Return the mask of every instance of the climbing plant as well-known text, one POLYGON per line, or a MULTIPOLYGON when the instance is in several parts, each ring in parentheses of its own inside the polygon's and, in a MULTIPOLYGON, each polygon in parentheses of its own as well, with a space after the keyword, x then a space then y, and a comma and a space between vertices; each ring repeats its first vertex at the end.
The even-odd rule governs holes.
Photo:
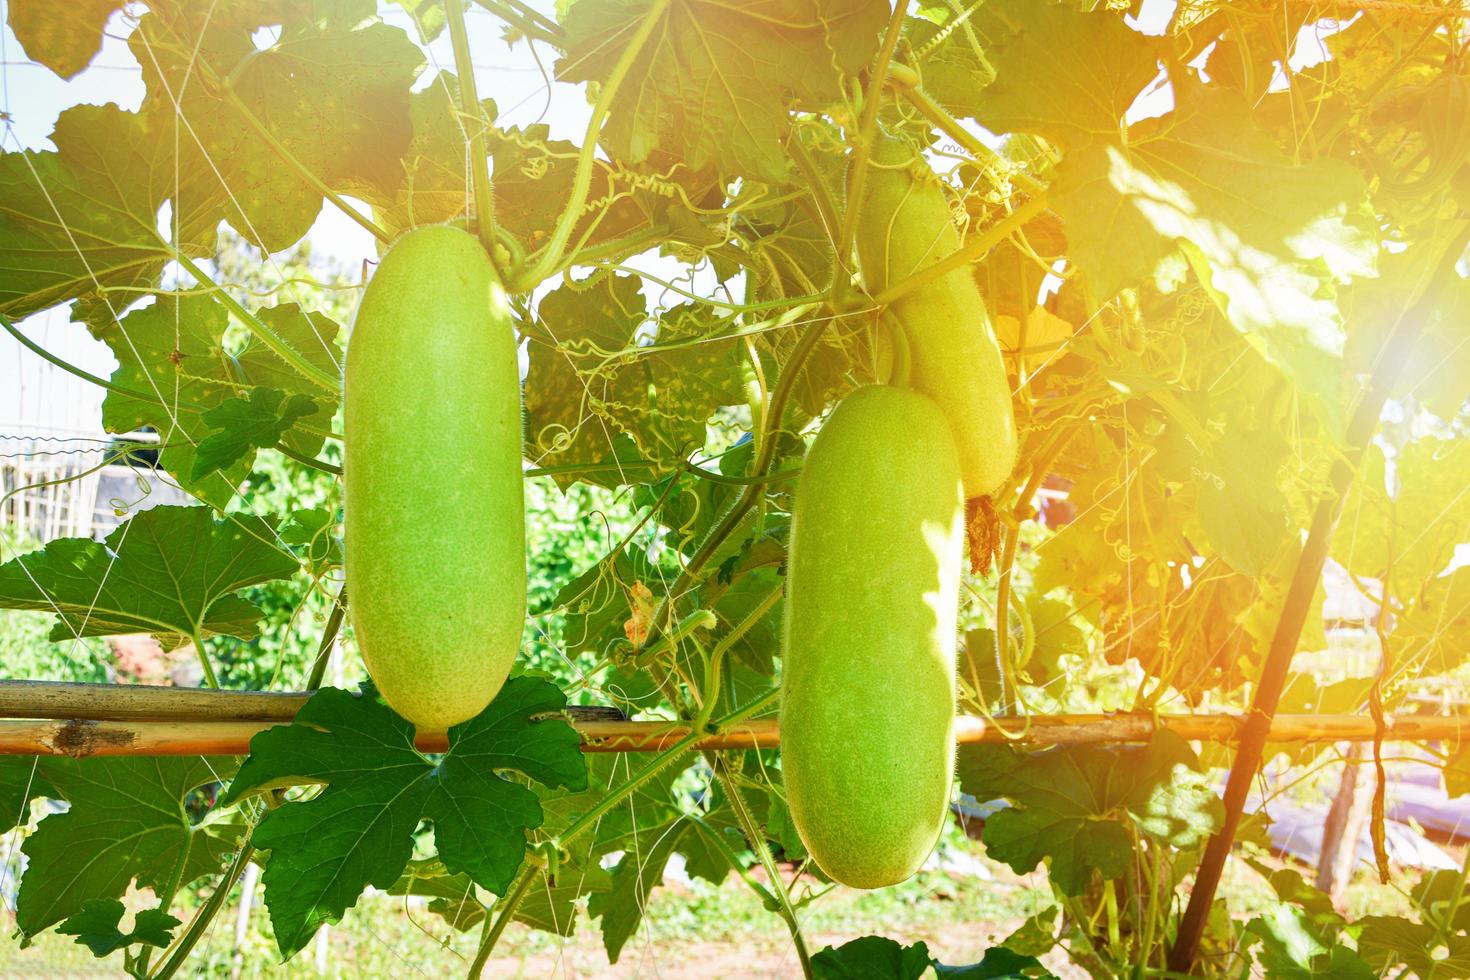
MULTIPOLYGON (((535 51, 587 124, 571 141, 539 122, 507 123, 472 71, 504 47, 472 45, 462 2, 105 0, 72 5, 10 0, 8 23, 28 58, 65 79, 86 71, 107 34, 124 37, 147 88, 141 104, 67 107, 44 149, 8 141, 0 160, 0 324, 23 337, 25 317, 61 306, 116 358, 101 411, 108 432, 156 431, 156 451, 112 454, 198 504, 136 508, 105 540, 58 539, 33 550, 5 543, 0 606, 52 614, 54 641, 139 632, 196 652, 207 682, 316 690, 294 721, 256 735, 246 755, 0 759, 0 819, 25 826, 36 798, 67 802, 28 832, 15 914, 22 942, 56 928, 140 977, 172 977, 189 959, 247 864, 259 861, 278 951, 289 957, 372 889, 429 898, 479 974, 511 921, 564 936, 594 921, 615 963, 674 854, 700 880, 743 879, 790 932, 807 976, 1039 976, 1058 951, 1092 975, 1470 976, 1464 872, 1434 874, 1410 889, 1413 913, 1347 921, 1300 875, 1258 866, 1275 902, 1251 917, 1214 900, 1233 841, 1261 842, 1260 819, 1240 824, 1276 711, 1393 715, 1424 682, 1462 669, 1470 601, 1455 555, 1470 522, 1464 403, 1470 392, 1470 284, 1460 273, 1470 231, 1470 104, 1464 8, 1450 3, 1179 2, 632 0, 473 0, 472 15, 500 23, 503 42, 535 51), (1165 732, 1144 745, 962 746, 958 789, 1004 806, 983 824, 986 853, 1022 874, 1044 868, 1055 900, 974 966, 940 965, 927 948, 869 936, 809 955, 800 916, 829 886, 791 825, 778 752, 698 749, 699 740, 776 710, 791 503, 807 445, 833 405, 857 387, 890 379, 906 354, 888 315, 933 273, 874 287, 860 266, 856 201, 878 141, 899 141, 941 179, 959 245, 935 261, 974 278, 1002 349, 1020 441, 1014 473, 971 509, 959 709, 982 717, 1070 711, 1251 712, 1238 745, 1205 751, 1165 732), (254 278, 326 214, 349 220, 384 251, 408 229, 447 222, 475 233, 505 285, 522 359, 525 472, 541 505, 596 528, 569 551, 536 534, 526 659, 490 706, 430 753, 372 689, 323 687, 322 657, 352 624, 340 543, 341 367, 356 295, 372 270, 254 278), (696 727, 653 754, 585 755, 564 711, 569 701, 696 727), (1376 666, 1359 678, 1290 670, 1341 627, 1358 629, 1376 666), (1357 624, 1323 616, 1327 562, 1378 612, 1357 624), (301 614, 270 619, 282 664, 240 668, 268 610, 284 606, 301 614), (295 474, 310 474, 311 494, 252 492, 295 474), (152 902, 125 925, 122 897, 139 888, 152 902), (1233 767, 1222 802, 1207 766, 1233 767)), ((1451 789, 1466 786, 1467 759, 1450 745, 1443 756, 1451 789)), ((1332 758, 1331 742, 1291 750, 1298 766, 1332 758)))

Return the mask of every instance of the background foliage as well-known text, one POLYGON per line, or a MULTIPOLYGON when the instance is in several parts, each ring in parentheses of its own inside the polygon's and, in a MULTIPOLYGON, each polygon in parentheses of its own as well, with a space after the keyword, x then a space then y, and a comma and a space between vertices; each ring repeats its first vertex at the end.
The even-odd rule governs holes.
MULTIPOLYGON (((790 827, 776 753, 664 753, 648 759, 582 757, 558 710, 566 701, 720 724, 773 709, 790 494, 807 440, 836 399, 885 375, 877 297, 855 276, 847 178, 880 130, 913 141, 944 176, 965 241, 955 261, 981 285, 1007 358, 1022 441, 1021 465, 993 497, 999 568, 967 580, 963 709, 975 712, 1222 710, 1250 705, 1284 615, 1306 620, 1286 654, 1329 649, 1328 630, 1358 629, 1374 656, 1353 686, 1328 672, 1297 674, 1284 702, 1295 710, 1393 712, 1424 682, 1462 667, 1469 599, 1454 559, 1468 522, 1466 282, 1456 270, 1470 233, 1470 102, 1458 5, 1184 2, 1142 24, 1126 3, 830 1, 729 5, 697 0, 574 0, 548 16, 516 0, 475 0, 591 100, 586 141, 553 140, 545 125, 510 126, 454 72, 427 65, 426 43, 463 27, 459 8, 400 1, 416 29, 395 27, 371 0, 49 4, 11 0, 8 22, 29 56, 65 78, 86 68, 106 31, 124 30, 148 88, 139 110, 81 104, 63 112, 48 148, 0 153, 0 311, 9 323, 61 304, 117 357, 102 414, 109 431, 155 430, 161 450, 129 457, 147 480, 179 486, 203 506, 140 509, 106 541, 6 542, 0 592, 6 670, 27 677, 98 679, 108 668, 98 635, 142 631, 196 650, 204 674, 226 688, 295 689, 322 681, 312 667, 341 589, 338 365, 363 271, 323 267, 300 242, 323 207, 350 209, 381 242, 427 222, 462 222, 481 234, 510 288, 523 355, 531 609, 517 680, 436 759, 416 754, 409 729, 372 696, 344 633, 334 676, 297 724, 258 737, 248 759, 8 759, 0 763, 0 810, 24 824, 29 799, 66 800, 27 837, 16 919, 24 940, 54 926, 141 977, 175 973, 248 861, 265 863, 265 900, 283 956, 352 908, 366 887, 423 896, 454 930, 479 930, 477 971, 511 919, 563 936, 590 918, 616 962, 673 854, 702 881, 740 876, 792 933, 802 965, 813 976, 1035 976, 1054 949, 1097 977, 1161 969, 1187 883, 1223 810, 1195 750, 1173 738, 1127 748, 965 749, 958 784, 975 799, 1007 801, 982 832, 989 855, 1021 872, 1047 868, 1055 901, 976 965, 960 969, 874 936, 807 956, 798 916, 827 886, 790 827), (1378 614, 1372 623, 1324 617, 1325 590, 1288 595, 1316 540, 1378 614), (1341 474, 1353 478, 1332 537, 1308 534, 1341 474), (119 899, 140 889, 155 902, 124 927, 119 899), (319 833, 351 812, 369 821, 352 835, 319 833), (163 575, 178 584, 175 597, 142 587, 163 575), (465 822, 459 805, 499 816, 465 822)), ((1207 920, 1202 970, 1210 974, 1470 976, 1463 873, 1421 881, 1409 915, 1346 920, 1298 876, 1270 875, 1274 904, 1249 919, 1221 905, 1207 920)))

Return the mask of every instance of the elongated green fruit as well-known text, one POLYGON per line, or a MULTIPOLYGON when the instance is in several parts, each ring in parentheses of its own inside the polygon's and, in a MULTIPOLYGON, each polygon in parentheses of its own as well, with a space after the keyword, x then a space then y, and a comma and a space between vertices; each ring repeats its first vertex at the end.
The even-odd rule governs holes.
MULTIPOLYGON (((990 495, 1010 476, 1016 460, 1017 438, 1009 381, 984 301, 968 269, 957 269, 900 297, 892 306, 910 341, 911 384, 937 402, 953 426, 968 498, 990 495)), ((942 185, 927 163, 901 140, 880 136, 872 149, 857 226, 857 250, 862 274, 869 291, 875 294, 948 256, 961 245, 942 185)))
POLYGON ((499 691, 516 657, 525 617, 525 542, 521 455, 521 404, 515 341, 502 287, 481 245, 468 233, 445 225, 412 230, 392 245, 364 293, 348 342, 344 387, 346 572, 355 634, 373 681, 393 709, 421 729, 441 730, 476 716, 499 691))
POLYGON ((780 725, 783 778, 793 819, 803 842, 824 872, 852 887, 875 888, 903 881, 917 869, 934 846, 946 817, 954 759, 956 625, 963 547, 963 491, 954 441, 942 411, 926 395, 885 385, 854 391, 834 410, 810 448, 796 493, 788 569, 780 725))

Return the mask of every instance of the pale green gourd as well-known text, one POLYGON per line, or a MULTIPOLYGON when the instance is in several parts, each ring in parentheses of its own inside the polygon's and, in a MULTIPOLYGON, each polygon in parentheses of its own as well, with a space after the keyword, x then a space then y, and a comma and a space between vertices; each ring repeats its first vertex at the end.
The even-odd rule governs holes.
MULTIPOLYGON (((910 385, 935 399, 953 427, 968 499, 986 496, 998 489, 1012 473, 1017 455, 1017 437, 1009 381, 985 303, 968 268, 961 267, 896 299, 891 308, 906 332, 911 360, 910 385)), ((944 189, 931 168, 906 142, 880 134, 872 148, 855 232, 860 269, 869 292, 874 295, 950 255, 961 246, 944 189)))
POLYGON ((525 618, 526 569, 521 452, 521 403, 515 339, 502 287, 481 244, 465 230, 432 225, 406 233, 388 250, 362 297, 348 343, 344 383, 346 572, 351 618, 369 673, 388 705, 422 730, 442 730, 478 715, 499 691, 516 657, 525 618))
POLYGON ((953 734, 957 613, 963 548, 964 501, 959 464, 949 425, 939 407, 925 395, 895 387, 873 386, 857 390, 841 402, 821 428, 808 453, 796 492, 788 566, 780 723, 783 779, 795 826, 818 865, 832 878, 853 887, 876 888, 909 878, 932 850, 946 817, 954 760, 953 734))

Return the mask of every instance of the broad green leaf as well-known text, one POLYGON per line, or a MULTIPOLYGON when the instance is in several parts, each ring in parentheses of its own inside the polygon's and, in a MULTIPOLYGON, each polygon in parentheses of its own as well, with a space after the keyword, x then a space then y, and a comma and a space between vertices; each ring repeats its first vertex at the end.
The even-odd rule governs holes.
MULTIPOLYGON (((393 4, 401 8, 412 17, 419 32, 420 40, 426 43, 434 40, 440 35, 447 24, 447 15, 444 9, 445 4, 431 0, 390 0, 393 4)), ((465 6, 470 6, 465 0, 455 0, 465 6)))
POLYGON ((589 902, 590 915, 600 920, 604 946, 610 963, 617 964, 622 948, 637 929, 650 894, 661 882, 669 858, 678 848, 683 837, 694 832, 694 825, 687 821, 677 821, 655 836, 650 835, 647 850, 640 848, 626 851, 611 872, 611 889, 593 895, 589 902))
POLYGON ((1065 811, 1038 807, 1021 810, 1002 810, 987 819, 983 834, 988 855, 1020 872, 1031 871, 1047 859, 1051 882, 1068 894, 1078 894, 1088 886, 1094 869, 1106 879, 1121 877, 1127 870, 1133 854, 1132 839, 1123 823, 1117 821, 1088 819, 1065 811))
POLYGON ((1297 870, 1290 868, 1272 868, 1255 858, 1247 858, 1247 863, 1267 880, 1279 900, 1296 906, 1303 914, 1294 928, 1308 931, 1325 942, 1336 940, 1346 923, 1342 915, 1337 912, 1330 897, 1307 882, 1297 870))
POLYGON ((212 823, 195 823, 183 805, 186 795, 199 786, 230 777, 234 760, 193 757, 113 757, 75 760, 61 757, 42 760, 41 766, 51 785, 71 805, 67 812, 44 818, 22 847, 28 862, 16 903, 16 922, 27 941, 48 927, 83 911, 89 900, 120 898, 132 883, 157 890, 165 888, 179 868, 183 885, 222 867, 224 857, 238 845, 231 834, 215 836, 212 823))
POLYGON ((303 947, 323 922, 337 922, 369 885, 386 890, 397 883, 414 849, 414 833, 421 820, 431 820, 440 861, 450 874, 464 873, 486 890, 503 895, 523 861, 526 831, 540 825, 543 812, 532 790, 497 773, 514 770, 545 783, 580 789, 586 786, 586 770, 575 731, 559 719, 533 720, 562 710, 566 699, 554 686, 532 677, 511 678, 481 715, 449 730, 449 750, 437 763, 419 754, 413 746, 413 727, 386 707, 368 686, 360 695, 324 688, 301 709, 292 725, 270 729, 252 738, 251 753, 232 784, 226 803, 281 786, 325 785, 320 795, 271 810, 255 830, 254 843, 273 852, 264 875, 266 900, 280 951, 287 957, 303 947))
MULTIPOLYGON (((568 141, 550 139, 548 125, 538 124, 527 127, 491 130, 489 140, 494 166, 494 191, 497 221, 529 245, 537 247, 549 241, 576 181, 579 147, 568 141)), ((599 158, 594 165, 588 199, 607 205, 588 212, 575 224, 571 240, 589 245, 621 235, 648 223, 649 215, 669 208, 671 204, 648 191, 628 192, 636 183, 624 167, 599 158)), ((681 168, 677 175, 658 174, 663 186, 686 186, 692 199, 699 199, 701 183, 681 168)))
POLYGON ((339 514, 324 508, 313 508, 292 512, 279 530, 281 541, 294 549, 313 576, 320 576, 330 569, 343 566, 342 544, 337 535, 339 527, 339 514))
MULTIPOLYGON (((783 589, 783 579, 775 568, 758 568, 741 576, 719 595, 713 611, 719 622, 716 635, 723 635, 745 624, 774 593, 783 589)), ((762 614, 729 649, 729 656, 738 659, 751 669, 769 676, 775 674, 775 658, 779 656, 782 615, 782 599, 777 599, 774 605, 762 614)))
POLYGON ((922 942, 906 947, 891 939, 877 936, 865 936, 836 947, 826 947, 811 957, 812 975, 819 980, 917 980, 927 972, 933 961, 926 944, 922 942))
POLYGON ((1002 942, 1004 947, 1024 956, 1042 956, 1057 946, 1057 919, 1060 907, 1051 905, 1029 918, 1002 942))
MULTIPOLYGON (((145 426, 158 431, 164 446, 159 462, 187 488, 219 509, 229 502, 250 470, 258 440, 227 438, 215 447, 242 450, 238 455, 213 451, 199 462, 199 446, 210 438, 213 427, 203 415, 255 384, 290 394, 296 420, 305 420, 281 429, 281 438, 295 451, 311 456, 319 451, 337 404, 333 396, 297 373, 261 342, 251 338, 240 349, 224 340, 231 319, 224 307, 210 296, 165 297, 95 331, 120 362, 111 380, 132 394, 111 390, 103 403, 103 424, 110 432, 129 432, 145 426), (309 400, 316 410, 307 414, 304 400, 309 400)), ((335 374, 337 369, 334 341, 339 327, 323 315, 306 313, 293 303, 261 311, 260 317, 284 341, 316 365, 335 374)))
MULTIPOLYGON (((1035 684, 1046 684, 1064 672, 1059 659, 1064 655, 1082 655, 1087 651, 1086 641, 1072 604, 1064 599, 1048 598, 1031 589, 1023 595, 1031 630, 1033 645, 1030 659, 1020 665, 1028 678, 1035 684)), ((994 650, 994 638, 992 633, 990 649, 994 650)))
POLYGON ((348 3, 285 13, 245 5, 218 18, 194 4, 152 6, 128 42, 143 67, 149 94, 145 107, 194 160, 202 182, 215 194, 213 218, 228 220, 243 236, 270 251, 284 249, 305 234, 321 207, 322 194, 269 144, 273 139, 322 182, 339 192, 392 195, 401 178, 401 162, 412 136, 409 108, 410 89, 424 55, 399 28, 379 23, 352 30, 372 9, 348 3), (283 22, 287 23, 277 43, 258 51, 251 37, 258 26, 283 22), (225 95, 217 79, 227 78, 244 111, 225 95), (270 138, 262 137, 248 116, 252 114, 270 138), (325 9, 328 17, 311 17, 325 9))
POLYGON ((67 918, 57 929, 59 934, 76 936, 76 942, 88 947, 97 958, 105 957, 118 950, 134 944, 144 944, 165 949, 172 941, 171 931, 182 922, 161 908, 141 910, 135 917, 133 929, 126 933, 121 932, 120 925, 125 909, 121 901, 113 899, 94 899, 85 903, 80 911, 67 918))
MULTIPOLYGON (((369 188, 363 195, 375 208, 375 220, 392 233, 427 224, 450 222, 464 214, 472 202, 466 192, 468 159, 464 149, 474 120, 463 118, 459 111, 460 83, 454 74, 441 71, 410 97, 411 140, 403 157, 401 177, 390 193, 369 188)), ((498 115, 494 101, 482 100, 481 109, 488 127, 498 115)), ((495 184, 497 221, 503 224, 500 185, 502 176, 497 169, 495 184)), ((442 4, 432 3, 425 5, 442 16, 442 4)))
POLYGON ((836 271, 832 233, 804 195, 792 200, 787 192, 823 193, 836 202, 846 194, 846 146, 838 129, 827 120, 804 118, 789 139, 799 142, 811 167, 811 177, 821 184, 813 188, 806 173, 794 174, 789 181, 775 184, 743 179, 731 202, 742 212, 741 238, 755 261, 741 266, 751 279, 746 298, 764 302, 786 296, 802 296, 828 288, 836 271))
POLYGON ((1328 290, 1333 282, 1372 273, 1379 238, 1371 223, 1356 218, 1365 196, 1364 182, 1348 163, 1327 159, 1298 166, 1253 124, 1248 107, 1237 92, 1176 87, 1177 108, 1166 116, 1134 125, 1125 144, 1102 139, 1065 156, 1049 197, 1065 221, 1071 253, 1100 301, 1124 287, 1151 279, 1167 285, 1178 273, 1177 251, 1181 243, 1208 291, 1232 323, 1334 420, 1340 409, 1342 331, 1337 307, 1328 290))
POLYGON ((63 78, 69 79, 84 69, 101 49, 104 28, 110 16, 125 5, 125 0, 79 0, 59 6, 47 0, 10 0, 8 7, 8 23, 29 58, 44 65, 63 78))
MULTIPOLYGON (((293 368, 260 340, 251 335, 240 347, 228 346, 243 376, 251 385, 280 389, 289 394, 301 394, 309 396, 320 405, 320 418, 311 420, 318 433, 313 440, 308 432, 298 428, 288 435, 286 443, 299 452, 314 455, 320 448, 323 441, 320 434, 328 425, 336 409, 336 398, 293 368)), ((284 303, 257 311, 256 315, 286 345, 322 372, 334 375, 341 373, 342 355, 337 345, 341 335, 340 325, 323 313, 306 311, 295 303, 284 303)))
POLYGON ((1449 922, 1454 931, 1461 932, 1470 931, 1470 897, 1462 888, 1458 872, 1446 870, 1428 871, 1410 893, 1414 903, 1426 920, 1433 921, 1449 922))
POLYGON ((1377 579, 1389 574, 1395 600, 1408 600, 1451 562, 1456 545, 1470 528, 1470 495, 1464 491, 1470 480, 1470 442, 1462 438, 1444 439, 1431 436, 1404 445, 1394 460, 1395 494, 1389 496, 1387 459, 1379 445, 1368 448, 1336 529, 1332 555, 1358 577, 1377 579))
POLYGON ((198 257, 212 250, 215 226, 207 219, 216 199, 194 185, 192 172, 178 175, 172 141, 153 121, 110 105, 78 105, 61 113, 51 138, 58 150, 32 150, 0 153, 0 249, 6 256, 6 272, 0 284, 0 313, 15 320, 81 296, 92 319, 110 321, 127 303, 117 295, 101 296, 103 288, 153 285, 171 253, 158 234, 158 210, 177 193, 176 227, 182 251, 198 257))
POLYGON ((577 900, 582 897, 608 892, 614 887, 612 875, 598 864, 580 864, 563 862, 553 878, 542 872, 516 911, 516 920, 541 931, 561 936, 572 936, 575 931, 578 912, 577 900))
POLYGON ((1315 977, 1336 978, 1343 980, 1371 980, 1379 975, 1355 952, 1342 945, 1327 946, 1312 928, 1304 911, 1297 907, 1278 904, 1250 921, 1245 928, 1247 932, 1261 938, 1263 951, 1260 958, 1268 980, 1308 980, 1315 977))
POLYGON ((120 525, 102 543, 83 538, 57 538, 40 551, 21 555, 0 566, 0 608, 31 609, 53 612, 59 619, 50 636, 54 640, 137 632, 152 633, 169 651, 198 637, 225 635, 246 639, 254 638, 262 610, 234 593, 247 586, 291 576, 300 568, 296 558, 278 545, 271 525, 260 518, 237 514, 217 523, 208 508, 165 506, 146 510, 120 525))
MULTIPOLYGON (((636 165, 666 153, 697 172, 712 167, 724 174, 763 179, 780 178, 789 166, 781 145, 789 124, 789 108, 796 99, 824 104, 842 98, 842 79, 856 76, 875 51, 890 8, 875 0, 761 0, 734 6, 709 0, 678 0, 668 5, 630 68, 630 82, 619 88, 604 135, 612 156, 636 165)), ((568 41, 567 55, 557 63, 558 77, 565 82, 605 82, 652 5, 646 0, 579 0, 564 18, 568 41)))
POLYGON ((441 917, 455 930, 463 932, 474 928, 483 921, 487 910, 479 898, 477 888, 467 873, 449 874, 438 860, 412 861, 401 878, 388 890, 388 894, 398 896, 412 896, 429 898, 429 911, 441 917))
POLYGON ((1203 481, 1198 502, 1199 519, 1214 550, 1237 572, 1258 577, 1272 562, 1284 544, 1288 528, 1287 504, 1278 475, 1291 449, 1277 431, 1251 429, 1239 424, 1231 424, 1211 449, 1211 474, 1203 481))
POLYGON ((1009 0, 984 5, 987 18, 999 23, 984 51, 995 79, 977 98, 977 119, 994 132, 1034 132, 1064 148, 1080 147, 1095 136, 1116 137, 1121 127, 1124 113, 1158 70, 1157 42, 1129 28, 1116 11, 1102 9, 1087 13, 1041 0, 1009 0))
POLYGON ((979 963, 961 966, 950 966, 936 961, 934 965, 936 976, 942 980, 1032 980, 1037 977, 1043 980, 1056 980, 1054 975, 1043 969, 1042 965, 1035 957, 1019 953, 1005 946, 999 946, 988 949, 979 963))
POLYGON ((676 460, 704 447, 707 420, 719 406, 742 403, 745 397, 738 366, 739 349, 733 339, 707 340, 700 336, 700 319, 693 307, 680 307, 661 318, 653 345, 639 340, 648 316, 636 276, 614 275, 563 284, 542 300, 538 312, 539 330, 532 334, 525 398, 531 456, 539 464, 591 463, 603 459, 620 433, 631 437, 644 457, 676 460))
POLYGON ((535 464, 600 461, 621 429, 615 419, 646 399, 646 389, 639 391, 633 370, 624 371, 635 355, 629 350, 636 342, 636 333, 646 319, 645 304, 636 276, 601 276, 587 282, 566 282, 541 300, 537 316, 544 338, 533 334, 529 349, 530 365, 525 384, 528 455, 535 464))
POLYGON ((562 642, 571 654, 589 651, 604 653, 617 641, 628 642, 627 624, 634 614, 634 606, 639 588, 662 588, 663 573, 649 562, 642 552, 623 550, 598 562, 563 586, 555 598, 556 605, 564 609, 562 642))
POLYGON ((941 23, 921 18, 910 18, 905 26, 905 36, 916 52, 922 52, 918 65, 925 91, 951 113, 960 117, 978 117, 985 103, 986 90, 995 79, 995 70, 989 59, 991 39, 982 7, 982 13, 968 17, 956 26, 944 29, 954 18, 954 11, 945 11, 950 16, 941 23))
POLYGON ((1396 916, 1368 915, 1357 920, 1359 953, 1376 972, 1366 976, 1386 976, 1396 965, 1403 964, 1417 977, 1454 978, 1470 977, 1470 938, 1458 933, 1440 936, 1433 926, 1396 916))
POLYGON ((242 459, 253 454, 256 449, 273 447, 293 428, 298 420, 318 413, 318 405, 305 395, 294 394, 287 398, 280 390, 271 388, 254 388, 244 398, 233 397, 202 413, 201 419, 213 432, 199 442, 194 454, 191 477, 196 480, 213 471, 228 469, 242 459))
POLYGON ((0 832, 8 831, 27 822, 30 801, 37 798, 61 798, 59 791, 50 784, 40 756, 11 756, 0 760, 0 832))
MULTIPOLYGON (((575 861, 589 867, 602 858, 622 852, 605 889, 591 896, 588 905, 589 915, 600 920, 604 946, 611 961, 615 963, 624 945, 636 932, 651 892, 661 884, 668 860, 675 851, 694 855, 695 868, 700 868, 705 849, 695 822, 687 814, 675 786, 689 766, 687 761, 662 768, 598 822, 595 835, 575 861)), ((641 771, 648 761, 623 755, 593 756, 590 779, 593 786, 616 788, 641 771)), ((548 832, 554 832, 558 823, 565 825, 596 802, 594 798, 566 799, 555 804, 561 816, 556 820, 548 820, 548 832)), ((704 819, 720 826, 727 824, 722 815, 708 814, 704 819)))
POLYGON ((1393 653, 1398 662, 1423 675, 1435 676, 1456 670, 1465 663, 1470 646, 1470 568, 1460 567, 1450 574, 1434 578, 1415 594, 1402 611, 1396 615, 1392 637, 1393 653))
POLYGON ((1023 752, 1004 746, 968 745, 960 748, 958 766, 961 789, 981 800, 1003 797, 1016 804, 987 818, 983 839, 991 856, 1026 874, 1047 859, 1052 881, 1068 894, 1079 895, 1092 879, 1094 869, 1109 879, 1125 873, 1135 854, 1126 822, 1160 843, 1179 848, 1195 847, 1219 826, 1222 806, 1187 743, 1171 733, 1160 733, 1149 745, 1138 747, 1071 746, 1039 752, 1023 752))

